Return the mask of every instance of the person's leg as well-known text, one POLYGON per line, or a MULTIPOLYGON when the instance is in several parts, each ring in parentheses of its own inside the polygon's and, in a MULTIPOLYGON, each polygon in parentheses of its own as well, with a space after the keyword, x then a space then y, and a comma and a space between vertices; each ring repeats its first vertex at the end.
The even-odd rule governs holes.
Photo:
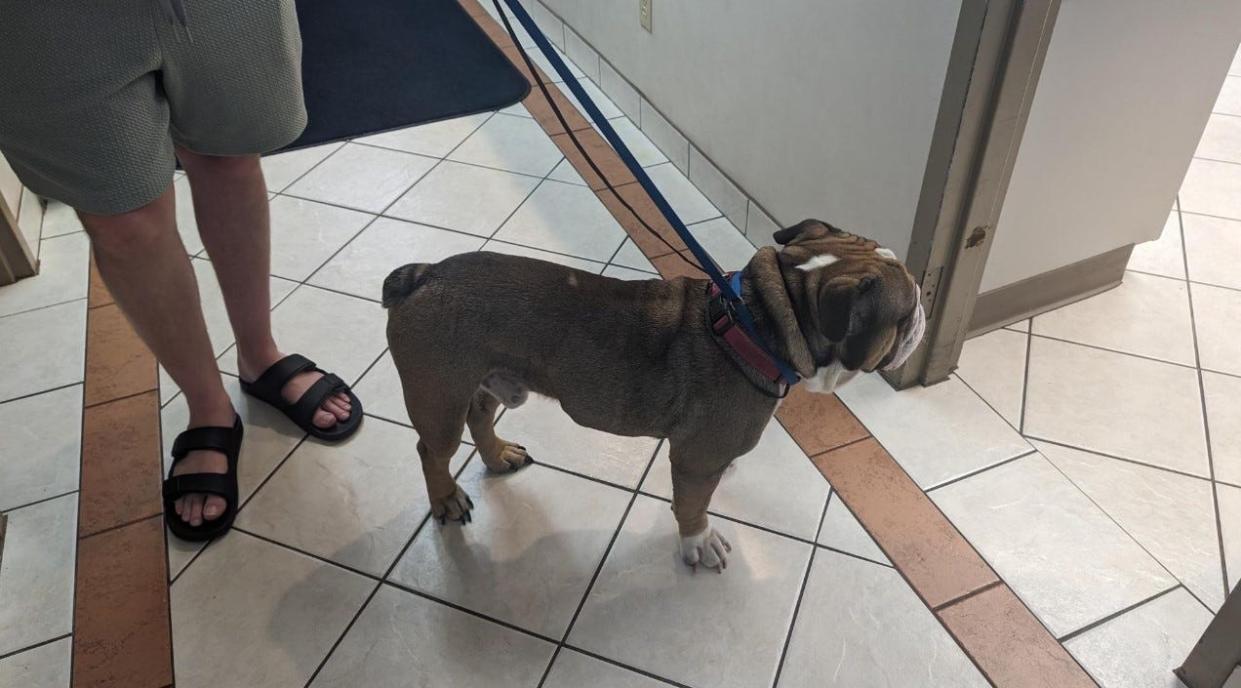
MULTIPOLYGON (((272 336, 270 313, 270 215, 266 188, 258 156, 213 156, 199 154, 178 146, 177 155, 189 178, 199 232, 217 276, 237 342, 238 370, 242 379, 252 381, 283 356, 272 336)), ((316 426, 328 428, 349 418, 351 407, 347 395, 337 394, 325 400, 314 419, 316 426)), ((283 389, 285 400, 295 403, 322 374, 308 371, 293 378, 283 389)))
MULTIPOLYGON (((185 395, 189 410, 189 427, 216 426, 232 427, 235 412, 221 381, 201 310, 197 285, 185 249, 175 228, 173 188, 171 184, 157 199, 134 210, 112 215, 79 213, 90 240, 99 272, 113 297, 141 337, 185 395)), ((182 519, 196 526, 223 513, 226 502, 219 496, 190 495, 178 501, 175 508, 182 519)), ((177 464, 175 474, 227 471, 226 456, 212 451, 193 451, 177 464)))

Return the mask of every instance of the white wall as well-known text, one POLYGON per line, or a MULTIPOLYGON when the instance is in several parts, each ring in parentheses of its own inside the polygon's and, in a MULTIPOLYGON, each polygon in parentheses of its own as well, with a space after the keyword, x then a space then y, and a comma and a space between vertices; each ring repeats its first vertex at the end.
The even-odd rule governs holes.
POLYGON ((817 217, 880 240, 903 256, 908 245, 961 0, 654 0, 654 33, 647 33, 639 26, 637 0, 544 0, 571 28, 583 37, 734 181, 785 226, 807 217, 817 217))
POLYGON ((1162 0, 1064 0, 1054 29, 982 283, 984 292, 1133 243, 1158 237, 1194 152, 1241 35, 1241 3, 1236 0, 1194 0, 1185 3, 1162 0))

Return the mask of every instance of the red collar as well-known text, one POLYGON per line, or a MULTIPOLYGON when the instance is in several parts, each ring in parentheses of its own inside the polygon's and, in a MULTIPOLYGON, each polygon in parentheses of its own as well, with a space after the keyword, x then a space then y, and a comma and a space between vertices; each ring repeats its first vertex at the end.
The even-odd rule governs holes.
MULTIPOLYGON (((782 392, 788 383, 775 360, 765 349, 752 339, 745 330, 736 323, 732 310, 716 284, 710 282, 708 292, 707 314, 710 327, 737 356, 764 379, 775 384, 782 392)), ((730 273, 726 276, 735 281, 737 291, 740 295, 740 273, 730 273)))

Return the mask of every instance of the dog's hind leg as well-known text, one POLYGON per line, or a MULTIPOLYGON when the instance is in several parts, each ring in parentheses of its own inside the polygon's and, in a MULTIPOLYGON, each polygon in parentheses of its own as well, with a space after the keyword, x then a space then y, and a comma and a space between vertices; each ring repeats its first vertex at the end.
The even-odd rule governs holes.
POLYGON ((695 568, 699 565, 722 572, 727 566, 727 556, 731 549, 731 544, 710 525, 707 511, 714 492, 730 461, 720 462, 718 457, 705 457, 695 454, 695 450, 686 451, 675 443, 671 447, 673 502, 672 507, 679 529, 681 554, 685 563, 695 568))
POLYGON ((407 410, 412 424, 419 437, 417 446, 433 516, 443 524, 449 519, 468 524, 473 503, 467 494, 457 485, 450 468, 450 462, 460 445, 469 403, 446 403, 442 400, 415 400, 407 391, 406 398, 407 410))
POLYGON ((495 414, 500 402, 493 393, 481 388, 474 394, 467 417, 467 423, 481 458, 489 470, 496 472, 510 472, 515 471, 533 462, 524 447, 497 437, 494 428, 495 414))

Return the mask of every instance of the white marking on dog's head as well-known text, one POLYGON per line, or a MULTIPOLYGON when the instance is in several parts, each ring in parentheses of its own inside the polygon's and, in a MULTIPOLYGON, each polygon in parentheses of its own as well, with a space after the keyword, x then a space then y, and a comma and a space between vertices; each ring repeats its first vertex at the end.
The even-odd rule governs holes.
POLYGON ((831 394, 838 388, 849 382, 856 375, 857 371, 847 371, 838 359, 827 366, 817 368, 814 375, 804 380, 806 391, 817 394, 831 394))
POLYGON ((884 369, 893 369, 903 364, 916 349, 924 336, 926 324, 925 313, 921 302, 919 285, 913 283, 914 297, 917 304, 911 325, 897 346, 890 362, 886 365, 884 369))
POLYGON ((893 260, 897 260, 897 256, 892 250, 883 247, 875 248, 875 253, 883 257, 888 258, 893 260))
POLYGON ((807 272, 831 265, 839 260, 835 255, 823 253, 813 257, 796 267, 801 270, 807 272))

